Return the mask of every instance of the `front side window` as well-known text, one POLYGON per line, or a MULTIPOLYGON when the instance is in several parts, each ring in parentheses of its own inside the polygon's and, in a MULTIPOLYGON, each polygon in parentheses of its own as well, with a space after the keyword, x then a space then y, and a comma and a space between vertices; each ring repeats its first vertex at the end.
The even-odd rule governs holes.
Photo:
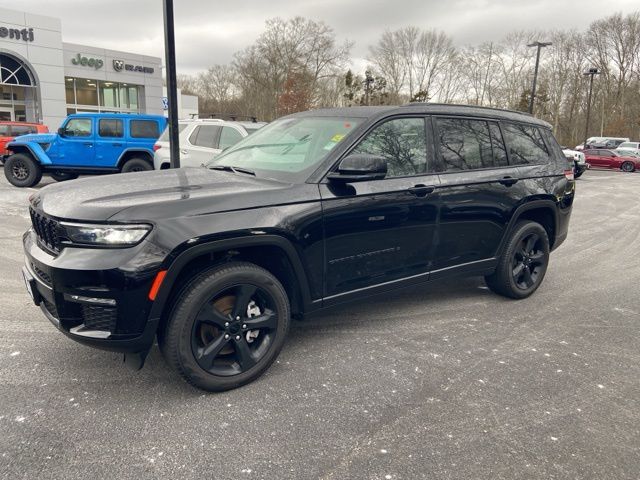
POLYGON ((218 136, 221 127, 217 125, 201 125, 196 127, 189 137, 189 142, 193 145, 207 148, 218 149, 218 136))
POLYGON ((427 170, 426 136, 425 129, 425 120, 421 118, 397 118, 376 126, 357 146, 351 153, 367 154, 381 156, 387 160, 387 178, 392 177, 410 176, 424 174, 427 170))
MULTIPOLYGON (((439 149, 446 171, 457 171, 475 169, 490 168, 495 165, 492 144, 492 138, 487 122, 483 120, 476 120, 445 118, 436 118, 439 141, 439 149)), ((494 132, 494 142, 497 147, 498 158, 500 158, 500 149, 499 145, 502 141, 499 132, 494 132)))
POLYGON ((327 156, 362 120, 362 118, 295 116, 274 121, 239 142, 214 159, 208 166, 233 166, 255 171, 256 175, 293 182, 306 180, 309 176, 327 156))
POLYGON ((160 134, 159 129, 158 122, 151 120, 130 120, 130 133, 131 137, 136 138, 153 138, 157 139, 160 134))
POLYGON ((223 127, 220 135, 219 146, 220 149, 224 149, 234 145, 240 141, 243 137, 237 130, 231 127, 227 127, 223 127))
POLYGON ((92 120, 89 118, 73 118, 66 123, 65 130, 65 135, 71 137, 87 137, 91 136, 92 132, 92 120))
POLYGON ((123 121, 118 119, 99 119, 99 129, 98 133, 100 137, 123 137, 123 121))
POLYGON ((521 124, 502 122, 502 128, 509 151, 511 163, 515 165, 538 164, 546 163, 549 159, 549 153, 540 132, 537 127, 521 124))

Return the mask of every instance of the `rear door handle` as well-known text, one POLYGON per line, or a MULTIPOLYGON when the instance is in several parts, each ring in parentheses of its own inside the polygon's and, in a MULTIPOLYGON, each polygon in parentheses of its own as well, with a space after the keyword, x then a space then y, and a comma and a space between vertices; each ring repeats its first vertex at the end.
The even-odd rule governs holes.
POLYGON ((511 186, 518 182, 518 179, 510 176, 506 176, 499 180, 500 185, 501 184, 507 186, 511 186))
POLYGON ((121 143, 112 143, 112 146, 116 146, 118 147, 124 145, 121 143))
POLYGON ((94 146, 93 145, 93 143, 91 142, 84 142, 83 145, 90 147, 94 146))
POLYGON ((435 190, 435 186, 429 186, 421 184, 419 184, 412 187, 407 190, 412 194, 418 197, 424 197, 431 193, 435 190))
POLYGON ((185 155, 189 154, 188 153, 188 151, 183 149, 181 149, 180 152, 180 154, 185 155))

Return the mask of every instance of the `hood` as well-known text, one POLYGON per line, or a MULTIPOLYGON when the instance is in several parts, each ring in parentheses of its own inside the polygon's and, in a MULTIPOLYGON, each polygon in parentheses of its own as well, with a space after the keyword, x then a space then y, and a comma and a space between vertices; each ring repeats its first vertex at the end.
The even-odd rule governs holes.
POLYGON ((29 134, 23 135, 16 137, 12 143, 26 143, 30 142, 39 143, 51 143, 56 139, 57 134, 53 133, 44 133, 40 134, 29 134))
POLYGON ((291 184, 268 179, 262 179, 246 174, 195 168, 180 168, 167 170, 116 174, 76 180, 49 185, 31 198, 32 206, 51 216, 69 220, 95 221, 114 220, 121 221, 138 220, 152 220, 182 216, 200 215, 307 200, 319 195, 317 186, 306 184, 291 184))

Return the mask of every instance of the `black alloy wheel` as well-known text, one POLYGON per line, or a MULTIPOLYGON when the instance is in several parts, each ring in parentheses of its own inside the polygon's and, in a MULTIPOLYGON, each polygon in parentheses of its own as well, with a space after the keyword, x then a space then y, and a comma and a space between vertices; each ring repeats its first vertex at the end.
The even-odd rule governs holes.
POLYGON ((520 241, 520 248, 515 250, 512 257, 512 272, 513 280, 518 288, 526 291, 536 284, 541 273, 546 269, 547 263, 547 256, 544 251, 542 238, 536 233, 530 233, 520 241))
POLYGON ((622 171, 627 172, 634 172, 635 170, 635 165, 630 161, 625 161, 620 167, 622 171))
POLYGON ((290 320, 290 308, 286 291, 275 276, 257 265, 245 262, 229 262, 208 269, 188 281, 172 301, 172 308, 165 325, 158 331, 158 341, 166 360, 186 381, 199 388, 210 391, 223 391, 238 387, 254 380, 264 373, 275 360, 284 343, 290 320))
POLYGON ((193 324, 191 340, 191 346, 194 357, 202 369, 214 375, 229 376, 245 372, 254 367, 266 353, 275 340, 278 322, 277 305, 269 293, 255 285, 247 284, 240 284, 216 293, 211 301, 205 303, 198 313, 193 324))
POLYGON ((21 153, 11 154, 5 162, 4 169, 5 176, 12 185, 19 187, 31 187, 39 183, 42 177, 42 169, 39 163, 34 160, 31 156, 21 153))
POLYGON ((486 276, 485 280, 490 289, 500 295, 516 299, 523 299, 535 292, 542 282, 548 266, 550 249, 548 235, 545 229, 538 222, 523 220, 516 224, 505 246, 494 272, 486 276))

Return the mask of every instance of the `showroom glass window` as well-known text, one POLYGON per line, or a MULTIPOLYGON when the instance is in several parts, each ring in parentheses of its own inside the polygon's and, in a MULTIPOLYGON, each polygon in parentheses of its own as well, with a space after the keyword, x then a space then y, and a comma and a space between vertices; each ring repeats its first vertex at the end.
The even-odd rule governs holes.
POLYGON ((498 125, 493 122, 478 120, 447 118, 437 118, 438 145, 445 171, 458 171, 476 169, 491 168, 508 165, 505 146, 498 125))
POLYGON ((423 118, 397 118, 385 122, 375 127, 357 146, 351 153, 376 155, 384 157, 387 162, 387 178, 418 175, 425 173, 427 168, 425 121, 423 118))
POLYGON ((65 92, 68 114, 79 112, 116 112, 139 113, 140 107, 139 97, 140 98, 142 86, 132 85, 128 83, 110 82, 99 80, 65 77, 65 92))
POLYGON ((509 151, 511 163, 515 165, 538 164, 542 164, 547 162, 549 157, 549 153, 540 132, 537 127, 521 124, 506 122, 502 122, 502 129, 509 151))

